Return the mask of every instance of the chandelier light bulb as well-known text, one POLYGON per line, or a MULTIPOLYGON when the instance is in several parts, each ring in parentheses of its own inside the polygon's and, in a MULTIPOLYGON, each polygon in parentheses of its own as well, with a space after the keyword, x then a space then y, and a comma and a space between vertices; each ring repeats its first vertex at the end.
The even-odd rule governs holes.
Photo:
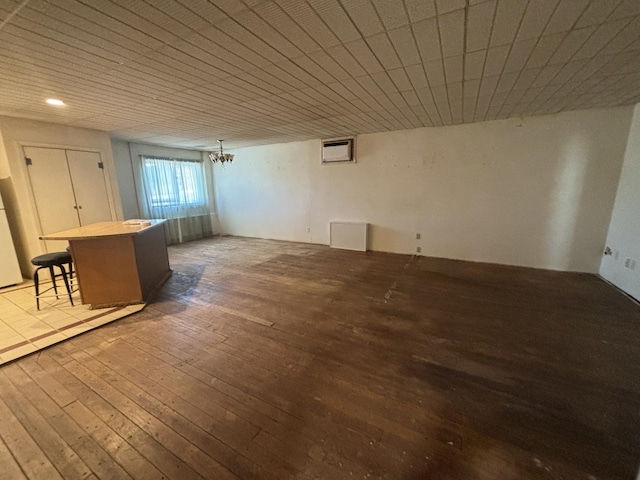
POLYGON ((226 154, 223 152, 223 148, 222 144, 223 140, 217 140, 220 145, 219 152, 212 152, 208 154, 209 158, 214 164, 219 162, 219 163, 223 164, 226 162, 232 162, 234 155, 232 154, 226 154))

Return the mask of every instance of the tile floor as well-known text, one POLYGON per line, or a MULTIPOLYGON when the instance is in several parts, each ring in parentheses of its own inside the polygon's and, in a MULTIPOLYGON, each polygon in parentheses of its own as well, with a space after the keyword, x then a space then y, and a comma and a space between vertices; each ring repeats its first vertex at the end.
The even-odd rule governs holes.
POLYGON ((29 354, 84 332, 144 309, 144 304, 112 308, 90 310, 88 305, 81 305, 79 292, 74 292, 73 297, 75 306, 71 305, 67 295, 60 295, 59 300, 54 297, 41 299, 41 309, 37 311, 33 283, 27 280, 19 286, 0 289, 0 365, 29 354))

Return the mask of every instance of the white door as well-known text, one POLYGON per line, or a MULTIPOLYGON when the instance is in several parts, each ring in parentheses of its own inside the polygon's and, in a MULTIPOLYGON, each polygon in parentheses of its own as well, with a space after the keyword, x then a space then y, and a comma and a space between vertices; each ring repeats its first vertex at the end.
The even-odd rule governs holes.
POLYGON ((77 203, 80 225, 86 225, 99 222, 112 220, 103 165, 99 153, 73 150, 66 150, 72 185, 77 203))
MULTIPOLYGON (((39 224, 43 235, 78 227, 80 224, 76 206, 76 202, 69 172, 65 150, 52 148, 24 147, 25 156, 27 160, 27 168, 36 205, 39 224)), ((48 252, 64 250, 68 244, 66 241, 46 241, 46 248, 48 252)))
MULTIPOLYGON (((99 153, 93 152, 35 147, 23 147, 27 159, 28 170, 42 234, 44 235, 93 223, 112 220, 112 216, 104 171, 99 153)), ((45 241, 47 252, 64 250, 68 245, 66 241, 45 241)))

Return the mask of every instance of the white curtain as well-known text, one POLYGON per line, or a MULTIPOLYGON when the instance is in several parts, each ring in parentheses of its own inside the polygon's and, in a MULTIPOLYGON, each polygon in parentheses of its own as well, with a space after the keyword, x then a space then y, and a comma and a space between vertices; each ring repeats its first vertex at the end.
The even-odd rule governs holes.
POLYGON ((213 235, 211 223, 211 210, 207 189, 204 165, 199 161, 141 156, 140 161, 140 176, 142 185, 141 208, 144 218, 151 219, 167 219, 165 226, 168 244, 180 243, 213 235))

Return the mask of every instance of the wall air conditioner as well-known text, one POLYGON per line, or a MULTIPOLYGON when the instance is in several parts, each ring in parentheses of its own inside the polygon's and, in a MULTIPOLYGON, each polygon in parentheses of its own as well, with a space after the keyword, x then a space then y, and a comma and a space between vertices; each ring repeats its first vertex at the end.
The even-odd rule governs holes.
POLYGON ((355 162, 355 138, 343 138, 339 139, 322 140, 322 163, 355 162))

